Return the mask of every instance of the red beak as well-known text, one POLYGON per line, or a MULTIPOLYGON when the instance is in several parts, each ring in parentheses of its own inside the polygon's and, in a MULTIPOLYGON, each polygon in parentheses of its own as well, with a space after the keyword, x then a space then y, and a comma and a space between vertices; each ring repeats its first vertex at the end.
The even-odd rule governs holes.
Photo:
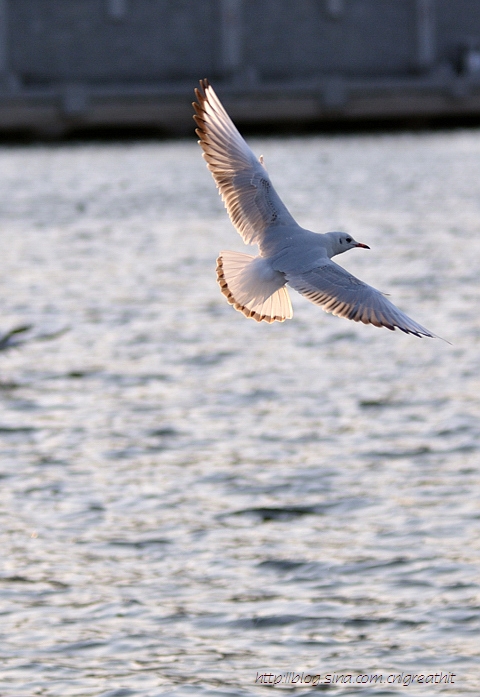
POLYGON ((371 248, 367 245, 362 243, 358 243, 354 246, 367 249, 369 249, 371 248))

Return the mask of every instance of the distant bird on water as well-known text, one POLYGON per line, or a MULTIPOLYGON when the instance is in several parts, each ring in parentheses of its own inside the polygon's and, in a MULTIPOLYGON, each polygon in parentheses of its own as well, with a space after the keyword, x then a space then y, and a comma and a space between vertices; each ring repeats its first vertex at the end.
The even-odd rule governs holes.
POLYGON ((299 226, 287 209, 273 187, 261 156, 258 160, 240 134, 207 79, 200 81, 200 89, 194 90, 198 101, 194 102, 196 129, 207 165, 213 176, 231 220, 246 244, 257 244, 261 253, 256 257, 232 251, 222 251, 217 261, 217 280, 228 302, 247 317, 270 323, 291 318, 293 314, 286 283, 327 312, 345 318, 418 336, 439 338, 403 313, 380 292, 358 279, 331 260, 334 256, 356 247, 370 249, 367 245, 358 242, 350 235, 342 232, 314 233, 299 226))

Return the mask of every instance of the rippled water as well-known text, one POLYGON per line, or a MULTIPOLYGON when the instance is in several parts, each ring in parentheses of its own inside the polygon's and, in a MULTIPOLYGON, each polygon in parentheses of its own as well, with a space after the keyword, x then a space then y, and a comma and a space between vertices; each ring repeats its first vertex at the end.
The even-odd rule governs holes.
MULTIPOLYGON (((274 182, 299 222, 315 230, 344 229, 373 248, 342 255, 340 263, 390 295, 402 309, 453 344, 411 337, 330 317, 293 292, 294 320, 273 326, 256 325, 229 307, 215 285, 215 259, 219 249, 244 249, 225 215, 195 142, 7 147, 0 149, 1 329, 33 323, 28 342, 0 355, 1 538, 0 623, 1 695, 18 696, 266 695, 259 674, 293 674, 384 675, 384 683, 366 686, 337 683, 331 694, 477 694, 480 682, 479 454, 480 440, 480 131, 461 132, 252 140, 257 154, 263 153, 274 182), (435 674, 455 673, 454 684, 404 686, 386 683, 388 675, 435 674)), ((288 694, 311 694, 312 687, 284 681, 288 694)))

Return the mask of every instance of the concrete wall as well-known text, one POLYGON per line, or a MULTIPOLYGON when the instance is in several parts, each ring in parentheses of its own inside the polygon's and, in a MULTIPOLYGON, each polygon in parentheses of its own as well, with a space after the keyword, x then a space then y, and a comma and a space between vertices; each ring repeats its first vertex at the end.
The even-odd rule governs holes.
POLYGON ((0 130, 27 129, 55 133, 71 129, 121 125, 146 126, 180 130, 190 127, 192 89, 200 77, 209 77, 239 121, 314 121, 416 115, 480 114, 480 0, 0 0, 0 130))

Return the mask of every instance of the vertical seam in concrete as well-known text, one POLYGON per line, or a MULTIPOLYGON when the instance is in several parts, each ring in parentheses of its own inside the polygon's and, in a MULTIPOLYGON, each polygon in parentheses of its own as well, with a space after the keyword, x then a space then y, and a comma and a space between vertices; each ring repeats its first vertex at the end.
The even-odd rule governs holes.
POLYGON ((6 7, 7 0, 0 0, 0 75, 5 75, 8 71, 8 56, 7 43, 8 39, 7 22, 7 5, 6 7))
POLYGON ((417 59, 418 65, 422 70, 434 66, 436 49, 435 42, 435 0, 417 0, 416 5, 416 22, 417 44, 417 59))
POLYGON ((220 0, 221 28, 221 58, 222 72, 229 74, 233 73, 239 69, 242 63, 242 0, 220 0))

